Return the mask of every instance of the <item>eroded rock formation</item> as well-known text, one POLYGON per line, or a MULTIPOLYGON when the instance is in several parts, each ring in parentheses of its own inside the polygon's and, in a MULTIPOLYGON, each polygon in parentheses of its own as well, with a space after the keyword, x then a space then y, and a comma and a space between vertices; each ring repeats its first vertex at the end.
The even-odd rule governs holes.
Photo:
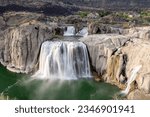
MULTIPOLYGON (((93 71, 97 72, 100 78, 105 81, 116 85, 123 89, 130 85, 130 87, 128 95, 128 99, 150 99, 150 70, 149 66, 150 62, 150 57, 149 53, 150 47, 150 27, 136 27, 129 29, 122 30, 117 29, 113 29, 106 25, 101 25, 91 24, 90 30, 92 35, 90 35, 81 39, 80 40, 86 44, 89 52, 90 61, 93 69, 93 71), (136 72, 134 72, 135 68, 141 66, 136 72), (116 33, 114 34, 105 34, 107 33, 116 33), (129 80, 132 82, 128 85, 129 80), (101 34, 94 34, 99 33, 101 34)), ((0 62, 7 67, 11 71, 27 73, 35 71, 38 63, 39 51, 42 43, 48 39, 52 39, 54 35, 63 34, 61 27, 56 23, 49 22, 43 21, 44 17, 42 14, 22 13, 7 13, 0 16, 0 62)), ((80 19, 77 23, 80 22, 80 19)))
POLYGON ((7 65, 8 69, 16 68, 15 69, 15 70, 17 69, 22 72, 30 72, 36 64, 40 48, 42 42, 49 38, 51 38, 52 34, 52 29, 48 27, 41 24, 35 23, 37 24, 26 24, 22 26, 20 26, 16 28, 10 28, 4 31, 3 33, 3 37, 1 37, 0 48, 0 59, 2 63, 2 64, 7 65))
POLYGON ((130 87, 128 94, 128 99, 150 99, 150 71, 149 66, 150 58, 149 54, 150 46, 149 48, 150 43, 149 38, 149 31, 150 27, 136 27, 138 28, 134 28, 127 30, 126 29, 122 35, 114 34, 92 35, 89 36, 81 39, 87 46, 93 69, 95 70, 102 79, 110 83, 118 85, 120 88, 125 89, 126 85, 130 87), (138 70, 136 68, 140 66, 141 66, 138 70))
POLYGON ((0 20, 2 20, 1 24, 0 33, 0 62, 4 65, 10 70, 16 72, 28 73, 34 70, 35 70, 36 64, 38 63, 38 59, 40 47, 43 42, 48 39, 51 39, 54 35, 62 32, 60 28, 55 24, 51 23, 47 24, 38 20, 39 19, 43 16, 41 14, 23 13, 7 13, 0 17, 0 20))

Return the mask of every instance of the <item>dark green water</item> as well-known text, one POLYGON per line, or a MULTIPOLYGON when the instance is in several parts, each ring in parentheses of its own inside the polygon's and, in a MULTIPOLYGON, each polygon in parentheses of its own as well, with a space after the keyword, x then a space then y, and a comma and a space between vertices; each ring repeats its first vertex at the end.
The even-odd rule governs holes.
POLYGON ((117 87, 106 83, 99 83, 92 80, 83 79, 81 80, 62 81, 58 80, 54 81, 46 80, 40 80, 29 78, 26 76, 19 74, 17 74, 10 72, 0 65, 0 93, 2 93, 2 92, 6 95, 7 95, 12 99, 26 100, 31 99, 31 100, 38 99, 42 99, 47 100, 51 99, 62 100, 87 100, 93 99, 94 100, 106 100, 113 99, 114 94, 115 94, 120 91, 119 90, 117 87))

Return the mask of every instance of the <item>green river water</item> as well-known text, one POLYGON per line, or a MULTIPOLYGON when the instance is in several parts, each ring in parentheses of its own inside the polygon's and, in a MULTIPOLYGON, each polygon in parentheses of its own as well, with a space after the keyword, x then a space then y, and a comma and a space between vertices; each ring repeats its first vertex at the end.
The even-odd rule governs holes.
POLYGON ((119 92, 119 88, 113 85, 101 82, 101 83, 93 81, 93 80, 82 79, 80 80, 70 80, 62 81, 58 80, 54 81, 46 80, 41 80, 30 78, 21 74, 19 74, 13 73, 7 70, 6 69, 6 68, 1 65, 0 66, 0 93, 2 93, 5 95, 9 96, 10 99, 27 100, 73 100, 108 100, 113 99, 114 95, 118 92, 119 92))

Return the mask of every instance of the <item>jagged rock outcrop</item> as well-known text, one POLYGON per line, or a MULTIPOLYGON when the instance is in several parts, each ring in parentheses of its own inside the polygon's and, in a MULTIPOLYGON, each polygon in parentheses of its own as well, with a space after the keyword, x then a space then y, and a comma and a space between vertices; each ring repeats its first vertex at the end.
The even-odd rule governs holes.
POLYGON ((88 51, 89 49, 89 54, 93 69, 95 70, 102 79, 110 83, 118 85, 120 88, 124 89, 127 87, 128 89, 126 89, 128 95, 128 99, 150 99, 150 71, 149 66, 150 58, 149 54, 150 46, 149 36, 147 36, 149 31, 149 27, 140 27, 132 29, 131 29, 124 31, 127 32, 122 34, 124 35, 112 34, 90 35, 90 36, 80 39, 87 45, 88 51), (127 90, 129 89, 129 93, 127 90))
POLYGON ((116 28, 111 26, 111 25, 99 23, 97 22, 90 22, 92 23, 88 23, 88 30, 89 34, 104 34, 114 33, 117 34, 115 33, 120 34, 122 33, 122 29, 120 28, 116 28))
POLYGON ((3 32, 2 33, 0 39, 0 61, 3 65, 7 66, 8 69, 12 71, 19 72, 31 72, 37 63, 40 47, 43 41, 44 41, 51 38, 53 34, 53 30, 52 27, 47 27, 46 25, 36 22, 35 23, 23 24, 16 28, 11 28, 7 29, 3 32))
POLYGON ((138 89, 142 90, 142 92, 149 94, 150 94, 150 73, 149 75, 150 71, 149 67, 150 61, 150 57, 149 53, 150 47, 150 42, 145 40, 140 40, 138 39, 133 42, 129 43, 124 47, 122 48, 122 52, 127 54, 128 58, 127 64, 126 67, 126 73, 129 79, 131 77, 132 73, 131 71, 137 66, 141 65, 142 67, 138 73, 137 77, 135 81, 136 85, 137 85, 138 89))
POLYGON ((35 70, 36 66, 38 62, 39 52, 41 44, 46 40, 52 38, 56 35, 63 35, 63 27, 59 27, 57 23, 58 22, 48 22, 44 20, 45 18, 46 17, 42 14, 38 14, 29 12, 7 12, 0 16, 0 62, 10 70, 16 72, 29 73, 35 70))
POLYGON ((141 38, 139 39, 149 40, 150 38, 150 26, 147 26, 143 27, 135 27, 128 29, 122 31, 123 36, 124 35, 128 35, 131 36, 135 38, 141 38))
POLYGON ((114 34, 104 34, 102 35, 91 35, 85 38, 82 38, 81 41, 82 41, 86 44, 89 51, 89 54, 92 66, 93 66, 93 68, 98 74, 99 75, 105 79, 105 75, 108 73, 110 76, 114 78, 115 77, 119 80, 119 72, 121 72, 121 67, 123 63, 122 64, 123 59, 122 61, 123 54, 122 57, 118 56, 118 58, 113 57, 116 52, 117 51, 127 42, 131 39, 130 38, 122 35, 114 34), (115 61, 118 62, 118 66, 116 66, 115 61), (112 67, 114 68, 112 69, 108 70, 107 68, 109 68, 112 67), (115 69, 115 71, 116 75, 113 74, 115 69), (112 60, 112 61, 110 60, 111 58, 112 60), (114 69, 116 67, 118 68, 114 69), (110 73, 111 72, 113 73, 110 73))

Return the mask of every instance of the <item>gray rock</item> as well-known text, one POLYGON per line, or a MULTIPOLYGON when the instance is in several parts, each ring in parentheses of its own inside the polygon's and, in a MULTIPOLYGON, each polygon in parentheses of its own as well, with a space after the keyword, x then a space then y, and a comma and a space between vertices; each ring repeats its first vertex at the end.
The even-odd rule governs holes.
POLYGON ((96 22, 91 22, 93 23, 89 23, 88 26, 88 30, 89 34, 104 34, 113 33, 118 34, 122 34, 122 30, 124 30, 120 28, 116 28, 111 26, 107 24, 103 24, 96 22))
POLYGON ((108 82, 116 85, 123 89, 125 89, 126 84, 125 86, 126 81, 130 79, 134 75, 136 76, 132 83, 130 84, 128 99, 149 99, 150 91, 150 73, 149 69, 150 59, 149 52, 150 48, 150 44, 149 40, 145 37, 145 32, 149 32, 149 27, 145 28, 141 27, 141 29, 137 27, 138 31, 136 30, 131 29, 128 31, 131 32, 126 34, 122 35, 114 34, 108 34, 92 35, 83 38, 80 40, 86 44, 88 49, 92 67, 98 74, 102 78, 108 82), (142 66, 140 70, 135 74, 135 72, 133 75, 133 70, 135 70, 138 66, 142 66), (139 36, 138 34, 143 34, 143 36, 139 36), (130 31, 134 32, 135 33, 131 33, 132 32, 130 31))
POLYGON ((129 39, 130 38, 121 35, 113 34, 109 34, 109 35, 104 34, 102 35, 91 35, 87 37, 81 39, 81 41, 85 43, 86 44, 88 49, 91 62, 93 69, 101 76, 102 76, 106 73, 107 69, 107 65, 110 57, 111 57, 113 53, 126 43, 129 39))
POLYGON ((34 70, 35 70, 35 66, 38 62, 38 57, 41 44, 46 40, 51 38, 53 34, 53 29, 52 27, 48 27, 44 24, 36 22, 32 23, 26 24, 20 26, 16 28, 10 28, 4 31, 1 38, 0 39, 0 61, 3 65, 7 66, 8 69, 12 71, 19 72, 24 72, 28 73, 34 70))
POLYGON ((4 26, 5 24, 4 18, 1 16, 0 17, 0 28, 4 26))

